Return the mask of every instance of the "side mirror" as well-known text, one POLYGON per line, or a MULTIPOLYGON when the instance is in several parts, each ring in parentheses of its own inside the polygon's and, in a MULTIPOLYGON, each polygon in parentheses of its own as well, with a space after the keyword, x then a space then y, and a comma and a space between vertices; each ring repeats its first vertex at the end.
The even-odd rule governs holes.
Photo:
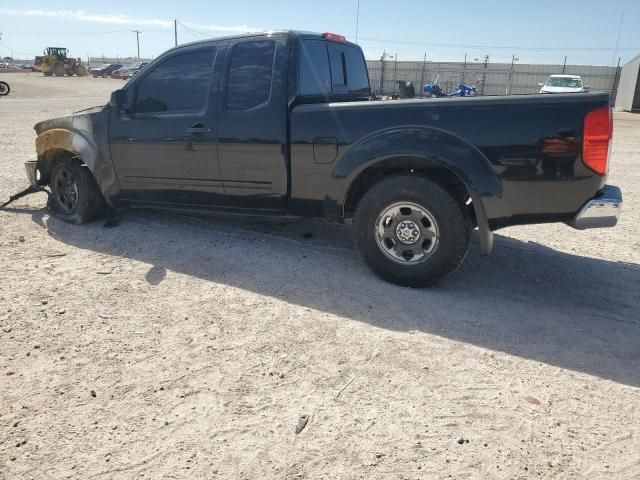
POLYGON ((539 82, 538 85, 540 87, 544 87, 545 83, 541 82, 539 82))
POLYGON ((127 105, 127 100, 128 100, 126 91, 122 89, 111 92, 110 102, 110 106, 118 109, 122 111, 126 110, 127 105))

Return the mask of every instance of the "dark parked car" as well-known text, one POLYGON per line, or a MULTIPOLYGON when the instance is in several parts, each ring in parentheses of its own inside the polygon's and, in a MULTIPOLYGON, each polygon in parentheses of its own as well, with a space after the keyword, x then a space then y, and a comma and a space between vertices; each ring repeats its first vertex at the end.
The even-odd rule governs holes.
POLYGON ((110 76, 113 71, 118 70, 124 66, 121 64, 103 64, 101 67, 89 69, 94 78, 101 77, 105 78, 110 76))
POLYGON ((123 79, 127 80, 131 78, 140 72, 148 63, 146 62, 140 62, 142 63, 133 64, 122 76, 123 79))
POLYGON ((402 285, 426 286, 457 268, 466 256, 472 229, 478 228, 481 251, 487 255, 492 249, 493 231, 512 225, 562 221, 578 229, 615 226, 623 199, 619 188, 605 185, 612 134, 612 116, 608 94, 510 96, 387 101, 373 101, 362 49, 337 35, 283 32, 203 41, 174 48, 153 61, 123 89, 113 92, 109 105, 36 124, 38 159, 26 164, 31 184, 51 186, 50 208, 63 219, 78 224, 98 217, 105 209, 130 205, 176 209, 277 215, 322 216, 339 221, 352 218, 355 241, 366 263, 382 278, 402 285))

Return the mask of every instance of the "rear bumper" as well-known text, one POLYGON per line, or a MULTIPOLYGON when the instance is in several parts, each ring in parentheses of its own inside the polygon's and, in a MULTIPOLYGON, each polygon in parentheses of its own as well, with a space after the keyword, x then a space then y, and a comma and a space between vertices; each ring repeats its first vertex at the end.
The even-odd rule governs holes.
POLYGON ((585 203, 570 223, 572 227, 582 230, 584 229, 614 227, 617 223, 620 215, 622 204, 622 193, 619 187, 611 185, 605 185, 603 189, 599 191, 597 195, 585 203))

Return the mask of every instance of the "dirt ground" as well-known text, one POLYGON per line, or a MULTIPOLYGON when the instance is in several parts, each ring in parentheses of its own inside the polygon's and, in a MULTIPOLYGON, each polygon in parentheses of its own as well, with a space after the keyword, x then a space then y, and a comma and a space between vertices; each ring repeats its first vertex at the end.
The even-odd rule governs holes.
MULTIPOLYGON (((493 256, 479 257, 477 237, 463 269, 435 289, 413 290, 382 283, 365 268, 352 245, 349 227, 308 220, 225 219, 137 211, 122 213, 120 225, 107 229, 102 220, 85 226, 71 226, 47 215, 44 194, 27 197, 0 214, 0 479, 258 478, 395 479, 486 478, 640 479, 640 209, 640 116, 617 114, 610 182, 622 187, 626 201, 618 228, 580 232, 563 225, 526 226, 499 231, 493 256), (295 429, 301 415, 308 415, 307 427, 297 435, 295 429)), ((34 122, 105 102, 121 81, 108 79, 46 78, 36 74, 11 74, 11 95, 0 99, 0 200, 27 186, 23 162, 34 157, 34 122)))

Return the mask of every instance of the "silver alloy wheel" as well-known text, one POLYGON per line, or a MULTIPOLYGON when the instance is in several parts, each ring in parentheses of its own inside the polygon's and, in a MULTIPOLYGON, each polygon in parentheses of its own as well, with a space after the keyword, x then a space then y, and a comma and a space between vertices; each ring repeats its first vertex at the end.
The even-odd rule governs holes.
POLYGON ((421 262, 430 257, 438 246, 439 232, 437 223, 433 215, 426 208, 416 204, 407 202, 400 202, 391 205, 383 210, 376 220, 374 233, 378 247, 392 260, 401 264, 413 264, 421 262))

